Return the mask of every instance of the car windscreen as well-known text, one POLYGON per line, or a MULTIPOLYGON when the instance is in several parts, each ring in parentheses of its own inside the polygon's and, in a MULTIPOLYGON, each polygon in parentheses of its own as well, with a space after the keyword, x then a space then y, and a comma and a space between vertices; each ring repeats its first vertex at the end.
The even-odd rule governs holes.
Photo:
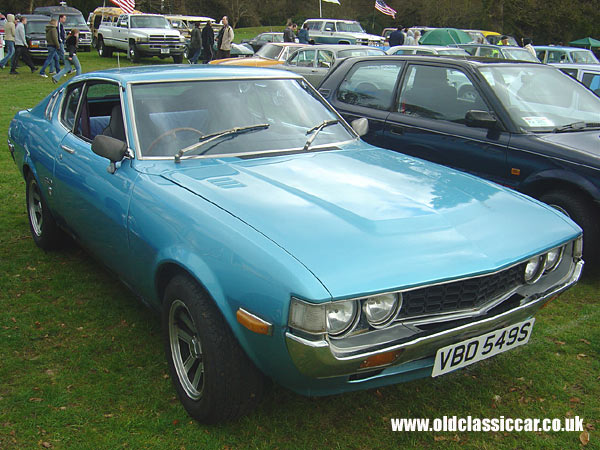
POLYGON ((469 54, 467 51, 461 48, 456 48, 452 49, 440 49, 436 52, 440 55, 457 55, 468 56, 469 54))
POLYGON ((342 32, 348 32, 363 33, 365 32, 361 26, 358 22, 338 22, 337 21, 336 26, 337 31, 342 32))
POLYGON ((34 34, 45 34, 45 30, 47 23, 48 22, 36 21, 28 21, 26 25, 26 33, 27 35, 34 34))
POLYGON ((357 49, 350 49, 346 50, 338 51, 337 56, 339 58, 353 57, 364 56, 378 56, 386 54, 383 50, 374 48, 359 48, 357 49))
POLYGON ((131 16, 130 19, 132 28, 163 28, 168 29, 172 28, 170 24, 167 19, 161 16, 131 16))
POLYGON ((81 28, 87 28, 87 24, 82 15, 72 14, 68 14, 67 16, 66 14, 66 19, 64 25, 64 27, 68 29, 80 27, 81 28))
POLYGON ((552 131, 556 128, 577 122, 596 123, 600 121, 600 99, 582 85, 553 67, 531 64, 521 64, 512 66, 504 65, 485 66, 479 69, 514 122, 525 131, 533 131, 547 132, 552 131))
POLYGON ((579 51, 575 51, 571 52, 571 57, 575 63, 596 64, 600 63, 596 58, 593 53, 587 50, 583 50, 579 51))
POLYGON ((505 59, 517 60, 524 61, 539 62, 539 59, 531 54, 528 50, 520 48, 508 48, 504 47, 502 50, 503 55, 505 59))
MULTIPOLYGON (((142 157, 172 157, 181 150, 207 140, 202 145, 186 153, 184 157, 232 155, 301 150, 313 133, 312 128, 324 122, 339 119, 336 113, 322 101, 306 81, 291 79, 228 79, 230 80, 182 81, 136 84, 131 87, 136 132, 142 157), (206 137, 230 130, 229 134, 212 139, 206 137), (237 134, 233 128, 256 127, 237 134)), ((311 145, 311 151, 323 146, 330 146, 356 138, 342 122, 326 126, 318 133, 311 145)))
POLYGON ((276 60, 278 59, 280 54, 281 54, 282 48, 281 46, 269 44, 265 44, 257 51, 255 55, 258 56, 269 59, 276 60))

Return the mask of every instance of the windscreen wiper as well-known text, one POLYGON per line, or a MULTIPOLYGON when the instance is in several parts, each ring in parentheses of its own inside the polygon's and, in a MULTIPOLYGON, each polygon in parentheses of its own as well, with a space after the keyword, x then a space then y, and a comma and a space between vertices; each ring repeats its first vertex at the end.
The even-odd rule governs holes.
MULTIPOLYGON (((258 124, 242 127, 235 127, 230 129, 224 130, 206 135, 200 137, 198 142, 182 149, 177 152, 174 157, 176 163, 180 162, 182 156, 187 153, 192 151, 208 143, 225 136, 233 136, 247 132, 269 128, 270 124, 258 124)), ((200 155, 204 154, 208 149, 198 154, 200 155)))
POLYGON ((592 122, 588 123, 582 121, 578 121, 573 123, 558 127, 554 128, 552 132, 555 133, 578 131, 590 129, 600 128, 600 123, 596 122, 592 122))
POLYGON ((307 140, 303 148, 303 151, 307 151, 310 146, 320 131, 324 128, 339 123, 338 119, 333 119, 329 120, 326 120, 308 130, 306 133, 307 135, 313 133, 311 137, 307 140))

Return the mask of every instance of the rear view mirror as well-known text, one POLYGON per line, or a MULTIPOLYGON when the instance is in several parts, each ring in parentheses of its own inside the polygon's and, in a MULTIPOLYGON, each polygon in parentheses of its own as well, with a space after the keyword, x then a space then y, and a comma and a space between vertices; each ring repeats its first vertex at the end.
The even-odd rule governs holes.
POLYGON ((467 126, 471 127, 475 127, 491 129, 495 128, 497 124, 497 119, 491 114, 487 111, 473 110, 469 110, 465 116, 465 122, 467 126))
POLYGON ((364 118, 359 118, 351 122, 351 125, 354 131, 361 137, 367 134, 369 130, 369 124, 368 119, 364 118))

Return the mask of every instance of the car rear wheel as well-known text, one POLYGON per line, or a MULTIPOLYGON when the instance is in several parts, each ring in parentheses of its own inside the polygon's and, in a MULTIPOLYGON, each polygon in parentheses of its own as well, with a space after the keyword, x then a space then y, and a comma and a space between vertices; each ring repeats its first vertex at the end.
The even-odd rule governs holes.
POLYGON ((599 259, 596 251, 600 242, 600 237, 599 216, 597 208, 588 200, 580 194, 561 189, 547 192, 540 196, 540 200, 549 205, 559 210, 568 216, 574 221, 583 229, 584 243, 583 259, 588 263, 597 263, 599 259))
POLYGON ((179 398, 189 415, 203 423, 215 423, 234 419, 250 412, 260 401, 264 387, 263 376, 249 359, 238 343, 219 310, 194 279, 185 275, 177 275, 170 282, 165 291, 162 316, 166 353, 171 377, 179 398))
POLYGON ((30 229, 34 242, 41 248, 45 250, 50 250, 60 247, 63 241, 64 237, 63 233, 56 223, 43 197, 36 178, 31 174, 29 174, 26 181, 26 202, 30 229))

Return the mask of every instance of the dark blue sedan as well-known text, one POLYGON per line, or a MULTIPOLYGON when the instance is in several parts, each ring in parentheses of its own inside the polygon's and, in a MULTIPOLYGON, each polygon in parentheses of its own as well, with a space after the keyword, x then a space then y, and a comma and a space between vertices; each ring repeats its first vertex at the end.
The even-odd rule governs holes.
POLYGON ((369 132, 363 137, 367 142, 465 171, 518 190, 554 206, 574 219, 584 230, 588 261, 598 259, 596 250, 600 242, 599 214, 600 190, 600 99, 583 86, 553 67, 525 62, 520 63, 497 60, 475 60, 404 56, 352 58, 339 65, 320 86, 320 91, 349 122, 360 117, 369 118, 369 132))

